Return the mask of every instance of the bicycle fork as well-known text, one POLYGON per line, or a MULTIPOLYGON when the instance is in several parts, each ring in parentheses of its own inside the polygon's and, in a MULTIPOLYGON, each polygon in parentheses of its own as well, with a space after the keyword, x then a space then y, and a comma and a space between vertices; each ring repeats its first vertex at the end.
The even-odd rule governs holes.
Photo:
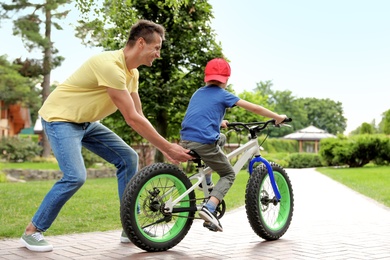
POLYGON ((264 164, 266 166, 270 180, 273 190, 278 201, 280 201, 281 197, 280 193, 277 186, 274 176, 273 170, 272 167, 268 161, 262 157, 258 155, 257 155, 250 161, 249 166, 249 174, 251 175, 253 171, 253 166, 256 162, 260 162, 264 164))

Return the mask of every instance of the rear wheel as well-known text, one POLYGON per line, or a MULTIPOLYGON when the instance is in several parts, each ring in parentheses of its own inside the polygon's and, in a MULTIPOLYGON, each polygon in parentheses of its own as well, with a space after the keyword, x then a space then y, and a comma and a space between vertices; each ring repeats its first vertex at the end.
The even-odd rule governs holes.
POLYGON ((248 219, 252 228, 256 234, 266 240, 275 240, 280 238, 288 229, 292 219, 294 203, 293 192, 290 179, 284 169, 275 163, 271 163, 275 180, 281 196, 280 202, 277 200, 272 187, 266 166, 263 164, 255 168, 247 184, 246 191, 246 210, 248 219))
POLYGON ((121 203, 121 218, 123 229, 133 243, 141 249, 152 252, 168 250, 178 244, 185 236, 188 232, 193 222, 195 203, 195 195, 193 191, 184 197, 173 209, 173 213, 166 210, 170 202, 185 192, 191 187, 191 183, 184 173, 174 165, 162 163, 157 163, 144 168, 131 179, 126 188, 121 203), (183 212, 179 212, 181 208, 183 212))

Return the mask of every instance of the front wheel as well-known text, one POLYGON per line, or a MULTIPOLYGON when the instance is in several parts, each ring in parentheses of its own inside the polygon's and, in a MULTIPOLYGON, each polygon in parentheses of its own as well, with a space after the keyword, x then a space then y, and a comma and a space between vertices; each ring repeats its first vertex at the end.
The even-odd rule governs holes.
POLYGON ((281 196, 280 202, 277 200, 273 190, 266 166, 263 164, 255 168, 247 184, 245 199, 247 217, 254 232, 265 240, 277 240, 287 231, 292 219, 294 203, 292 185, 291 187, 291 182, 286 172, 282 167, 275 163, 271 163, 275 180, 281 196))
POLYGON ((177 204, 170 210, 167 209, 171 202, 187 191, 191 187, 191 183, 185 174, 177 167, 171 164, 157 163, 144 168, 135 175, 130 181, 125 189, 121 203, 120 212, 123 229, 133 244, 144 250, 152 252, 165 251, 177 245, 185 236, 191 227, 196 209, 195 200, 195 195, 193 191, 188 194, 177 204))

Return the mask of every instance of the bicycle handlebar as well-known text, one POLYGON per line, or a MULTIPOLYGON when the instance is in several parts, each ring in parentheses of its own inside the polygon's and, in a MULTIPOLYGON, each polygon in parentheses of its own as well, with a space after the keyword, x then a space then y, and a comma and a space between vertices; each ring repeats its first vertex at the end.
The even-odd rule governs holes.
POLYGON ((238 127, 242 127, 248 130, 249 131, 253 130, 257 132, 258 131, 260 131, 264 129, 270 124, 272 124, 277 127, 284 126, 290 126, 283 123, 291 122, 292 120, 292 118, 287 118, 279 124, 277 125, 274 123, 277 122, 273 119, 267 121, 261 122, 252 122, 248 123, 238 122, 228 123, 227 126, 228 128, 232 128, 237 131, 240 131, 243 130, 238 127), (256 127, 251 127, 251 126, 255 126, 256 127))

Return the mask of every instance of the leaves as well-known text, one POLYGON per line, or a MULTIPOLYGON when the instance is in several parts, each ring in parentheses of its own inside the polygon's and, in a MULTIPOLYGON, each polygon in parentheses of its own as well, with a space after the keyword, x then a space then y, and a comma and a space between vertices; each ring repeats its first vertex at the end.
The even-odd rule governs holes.
MULTIPOLYGON (((194 0, 181 1, 177 0, 157 1, 134 0, 132 1, 104 1, 103 6, 98 8, 98 19, 84 20, 82 25, 78 29, 78 34, 91 38, 85 41, 104 47, 107 51, 124 47, 131 26, 139 19, 147 19, 163 25, 166 30, 166 39, 163 43, 163 47, 161 51, 161 59, 156 60, 152 67, 140 67, 140 84, 139 93, 142 100, 144 113, 162 135, 176 141, 179 137, 180 125, 190 98, 196 89, 203 86, 203 69, 209 59, 223 56, 221 46, 215 42, 215 34, 209 25, 212 17, 211 6, 207 1, 194 0)), ((89 11, 90 1, 76 1, 80 9, 86 16, 97 10, 89 11)), ((119 120, 104 119, 104 123, 115 128, 119 120)), ((122 133, 117 133, 129 141, 134 140, 134 136, 122 133)), ((113 117, 120 117, 116 113, 113 117)))

